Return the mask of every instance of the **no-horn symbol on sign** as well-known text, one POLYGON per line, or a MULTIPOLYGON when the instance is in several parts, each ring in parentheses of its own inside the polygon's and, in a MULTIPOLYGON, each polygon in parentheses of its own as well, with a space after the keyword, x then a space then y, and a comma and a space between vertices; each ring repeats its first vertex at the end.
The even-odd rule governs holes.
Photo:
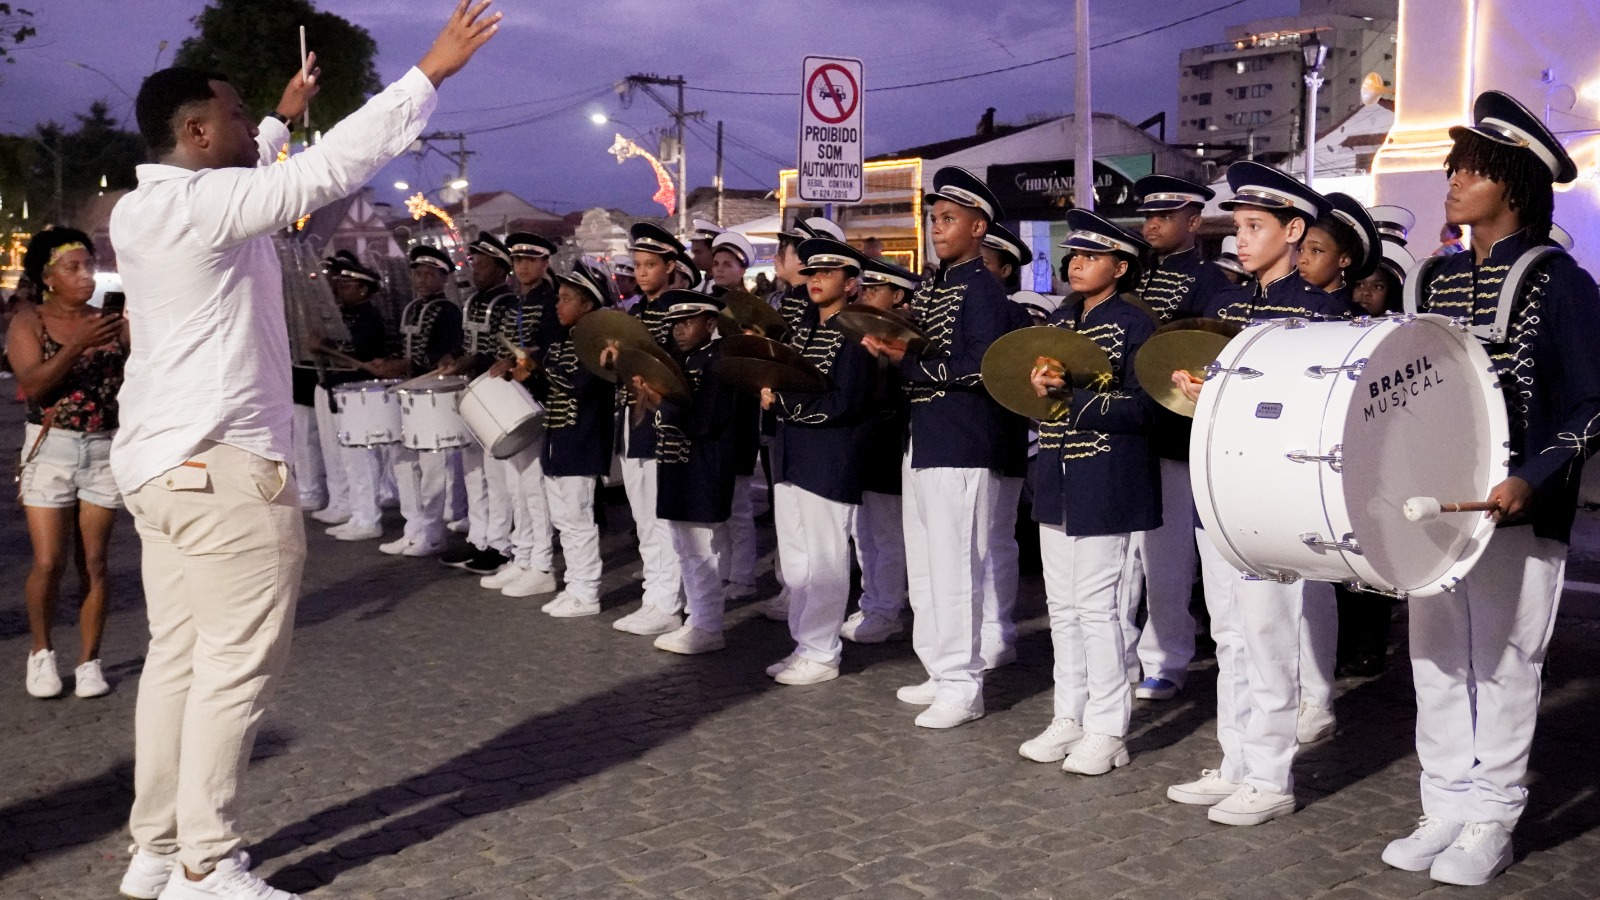
POLYGON ((817 119, 829 124, 838 124, 850 118, 855 112, 859 99, 859 88, 852 74, 841 65, 829 63, 819 67, 812 73, 806 88, 806 102, 817 119))

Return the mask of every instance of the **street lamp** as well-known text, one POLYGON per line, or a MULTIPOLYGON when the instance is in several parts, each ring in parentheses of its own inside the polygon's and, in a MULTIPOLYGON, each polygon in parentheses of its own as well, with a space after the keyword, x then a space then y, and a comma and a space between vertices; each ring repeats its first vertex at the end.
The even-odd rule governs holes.
POLYGON ((458 191, 465 191, 470 184, 466 178, 462 177, 449 182, 448 187, 458 191))
POLYGON ((115 80, 105 72, 98 68, 78 61, 68 61, 69 65, 89 71, 99 76, 107 82, 120 93, 131 102, 136 102, 134 97, 115 80))
POLYGON ((1304 182, 1309 188, 1314 186, 1315 149, 1318 94, 1323 83, 1322 70, 1327 57, 1328 49, 1313 31, 1307 35, 1301 46, 1305 71, 1304 80, 1307 87, 1307 100, 1304 148, 1304 182))
POLYGON ((399 191, 408 191, 410 187, 407 181, 402 180, 398 180, 393 183, 394 188, 399 191))
POLYGON ((609 119, 603 112, 594 112, 589 117, 590 121, 597 126, 602 126, 608 123, 609 119))

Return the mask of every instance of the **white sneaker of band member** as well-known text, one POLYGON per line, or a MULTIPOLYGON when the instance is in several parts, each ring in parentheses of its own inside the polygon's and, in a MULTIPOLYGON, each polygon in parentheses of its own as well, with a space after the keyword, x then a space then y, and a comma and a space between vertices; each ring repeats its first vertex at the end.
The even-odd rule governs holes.
POLYGON ((511 563, 490 574, 479 577, 479 583, 482 588, 493 590, 499 590, 503 588, 528 570, 515 563, 511 563))
POLYGON ((600 612, 600 604, 596 601, 590 601, 586 602, 563 592, 556 597, 544 610, 548 615, 558 618, 572 618, 596 615, 600 612))
POLYGON ((56 697, 62 692, 63 686, 56 663, 56 657, 53 650, 41 650, 29 653, 27 666, 26 689, 30 695, 41 699, 56 697))
POLYGON ((769 666, 765 669, 765 674, 769 677, 775 677, 781 672, 789 667, 795 660, 799 658, 799 654, 796 650, 782 659, 769 666))
POLYGON ((176 870, 159 896, 160 900, 208 900, 212 898, 226 898, 230 900, 300 900, 298 896, 272 887, 249 871, 247 855, 241 853, 219 861, 213 871, 200 881, 191 881, 180 871, 176 870))
POLYGON ((1057 762, 1065 758, 1084 737, 1085 733, 1079 722, 1071 718, 1059 717, 1053 719, 1050 725, 1037 736, 1020 745, 1019 752, 1024 758, 1043 763, 1057 762))
POLYGON ((1430 876, 1434 881, 1463 886, 1473 886, 1485 884, 1509 866, 1513 859, 1512 832, 1500 823, 1465 823, 1455 840, 1431 863, 1430 876))
POLYGON ((1199 780, 1171 786, 1167 790, 1168 799, 1182 804, 1209 806, 1214 805, 1231 796, 1241 788, 1242 784, 1225 781, 1220 770, 1210 769, 1203 769, 1199 780))
POLYGON ((98 658, 77 666, 75 670, 75 695, 80 698, 93 698, 103 696, 110 693, 111 689, 103 676, 101 662, 98 658))
POLYGON ((1065 772, 1090 776, 1103 775, 1118 767, 1127 765, 1131 759, 1123 738, 1092 732, 1087 732, 1067 756, 1062 767, 1065 772))
POLYGON ((881 617, 858 610, 845 620, 840 629, 840 636, 855 643, 868 644, 884 642, 904 631, 904 626, 898 618, 881 617))
POLYGON ((790 665, 774 676, 778 683, 792 686, 817 684, 836 679, 840 673, 838 667, 803 657, 797 657, 790 665))
POLYGON ((1332 735, 1338 726, 1332 710, 1311 704, 1302 704, 1297 715, 1296 737, 1299 744, 1308 744, 1318 742, 1332 735))
POLYGON ((758 588, 752 583, 730 581, 725 583, 725 598, 730 601, 750 599, 755 596, 758 588))
POLYGON ((443 538, 425 538, 410 540, 408 545, 402 549, 401 555, 408 557, 419 558, 437 556, 444 552, 445 546, 443 538))
POLYGON ((931 678, 921 683, 902 687, 897 690, 896 696, 899 701, 913 705, 928 706, 934 703, 937 690, 937 682, 931 678))
POLYGON ((378 546, 379 551, 387 555, 400 555, 408 548, 412 545, 412 538, 406 535, 402 534, 402 536, 394 540, 383 543, 378 546))
POLYGON ((340 525, 330 527, 325 533, 338 540, 345 541, 359 541, 370 540, 382 537, 383 531, 381 525, 374 524, 368 525, 357 523, 352 520, 340 525))
POLYGON ((446 527, 450 532, 460 534, 467 534, 470 530, 470 523, 468 519, 464 517, 463 518, 451 521, 446 524, 446 527))
POLYGON ((787 587, 777 595, 768 601, 763 610, 764 616, 770 620, 784 622, 788 620, 789 602, 789 595, 787 587))
POLYGON ((936 701, 916 717, 915 724, 920 727, 935 729, 944 729, 953 728, 982 717, 984 713, 981 698, 974 708, 965 708, 936 701))
POLYGON ((1247 783, 1231 795, 1210 807, 1207 813, 1209 820, 1223 824, 1247 826, 1260 824, 1295 811, 1295 799, 1293 795, 1262 791, 1247 783))
POLYGON ((997 649, 981 651, 981 656, 984 671, 990 671, 1015 663, 1018 657, 1017 652, 1014 646, 1004 646, 997 649))
POLYGON ((677 630, 683 624, 676 613, 667 612, 648 604, 642 604, 641 608, 615 621, 612 626, 617 630, 644 636, 664 634, 677 630))
POLYGON ((513 567, 516 573, 514 577, 504 583, 501 588, 501 593, 508 597, 528 597, 557 591, 557 581, 553 574, 535 568, 525 569, 513 567))
POLYGON ((695 655, 723 649, 726 645, 722 632, 710 632, 688 625, 684 625, 674 631, 659 635, 653 644, 657 649, 685 655, 695 655))
POLYGON ((330 507, 326 507, 311 514, 314 520, 327 525, 339 525, 349 521, 351 515, 348 511, 330 507))
POLYGON ((1382 854, 1382 861, 1389 866, 1408 871, 1421 871, 1429 869, 1437 857, 1456 841, 1463 828, 1463 824, 1434 816, 1422 815, 1414 831, 1405 837, 1395 839, 1388 844, 1382 854))
POLYGON ((1135 688, 1134 695, 1136 699, 1153 700, 1160 701, 1172 699, 1181 689, 1176 683, 1164 678, 1156 677, 1149 677, 1140 682, 1135 688))
POLYGON ((132 857, 119 886, 120 893, 135 900, 157 900, 175 868, 176 855, 160 856, 141 849, 135 844, 128 849, 132 857))

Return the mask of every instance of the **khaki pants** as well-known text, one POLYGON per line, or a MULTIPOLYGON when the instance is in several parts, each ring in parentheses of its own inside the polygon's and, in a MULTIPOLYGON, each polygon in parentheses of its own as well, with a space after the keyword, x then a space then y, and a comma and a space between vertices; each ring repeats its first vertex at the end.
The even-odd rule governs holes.
POLYGON ((187 463, 153 479, 125 497, 143 544, 142 568, 151 636, 136 706, 135 798, 130 818, 132 838, 140 847, 160 855, 177 854, 179 863, 201 874, 239 849, 236 801, 270 683, 286 666, 305 553, 305 541, 296 488, 287 466, 230 446, 208 443, 187 463))

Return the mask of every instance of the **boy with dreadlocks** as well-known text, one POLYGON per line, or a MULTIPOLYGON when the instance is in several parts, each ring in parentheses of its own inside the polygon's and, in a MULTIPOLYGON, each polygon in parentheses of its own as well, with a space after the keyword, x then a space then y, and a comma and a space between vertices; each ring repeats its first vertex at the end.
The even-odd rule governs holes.
POLYGON ((1473 125, 1451 128, 1454 147, 1444 163, 1450 179, 1444 206, 1448 223, 1471 228, 1469 252, 1442 258, 1419 277, 1421 303, 1408 290, 1408 306, 1464 319, 1485 343, 1500 377, 1510 419, 1512 464, 1507 478, 1488 493, 1498 529, 1479 562, 1453 592, 1409 605, 1423 815, 1416 831, 1387 845, 1384 862, 1450 884, 1483 885, 1512 862, 1512 832, 1527 802, 1524 781, 1536 719, 1543 660, 1554 624, 1581 468, 1600 434, 1600 369, 1593 364, 1592 349, 1600 339, 1600 299, 1592 277, 1561 251, 1549 249, 1517 287, 1509 310, 1499 311, 1501 290, 1523 256, 1545 244, 1552 224, 1553 185, 1574 180, 1576 165, 1538 117, 1503 92, 1489 91, 1476 98, 1473 125))

